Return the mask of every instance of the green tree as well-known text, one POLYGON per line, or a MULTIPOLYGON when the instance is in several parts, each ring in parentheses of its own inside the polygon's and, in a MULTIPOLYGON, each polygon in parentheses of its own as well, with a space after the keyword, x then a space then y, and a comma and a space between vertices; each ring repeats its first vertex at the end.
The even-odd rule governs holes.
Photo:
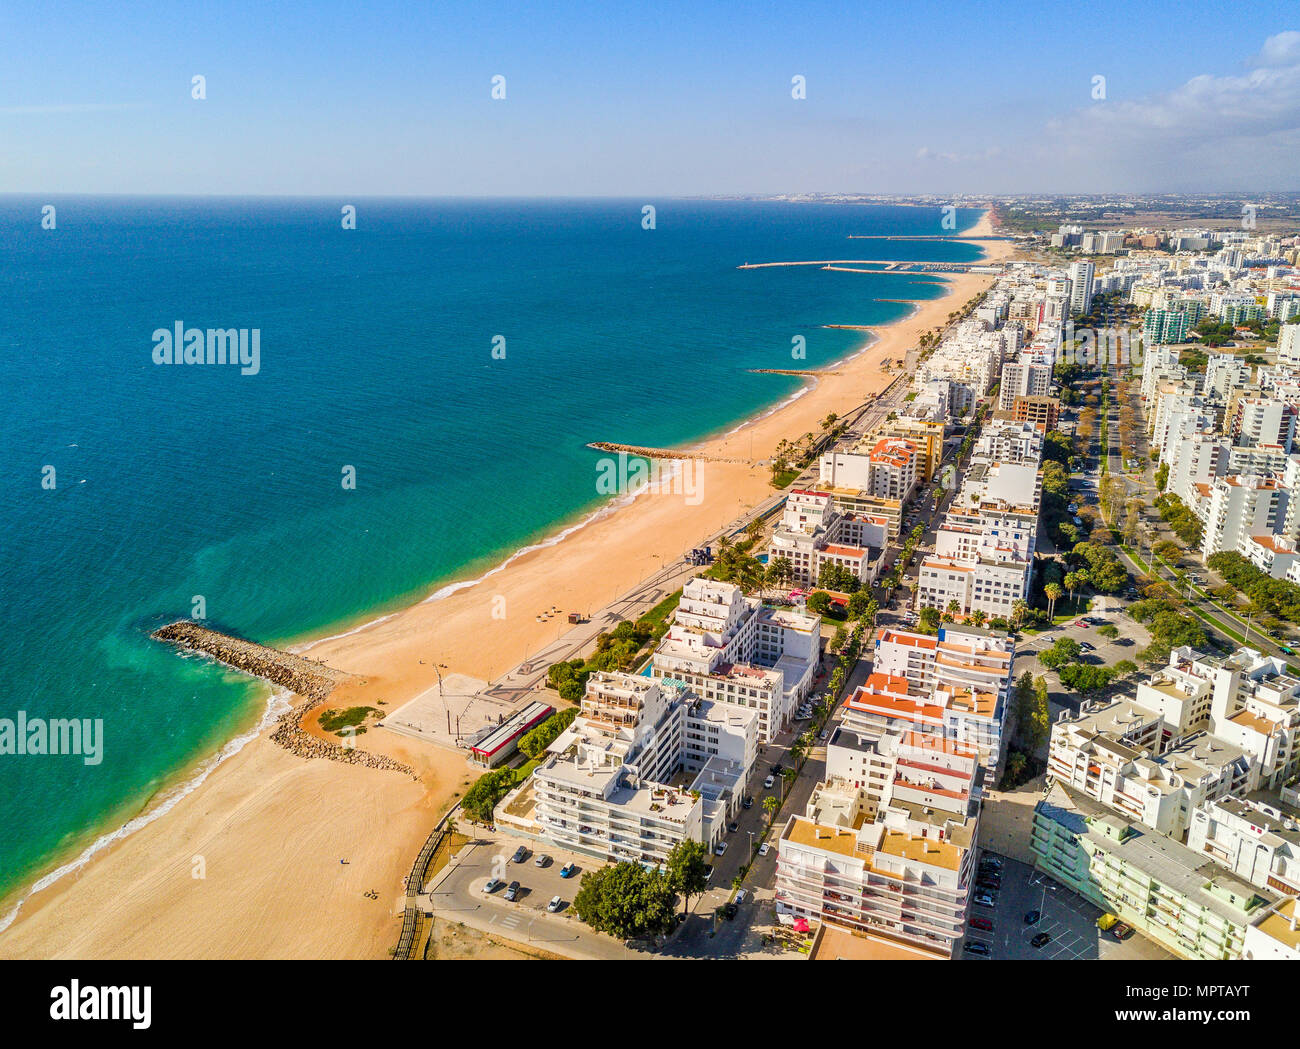
POLYGON ((689 912, 689 898, 703 893, 707 887, 708 875, 706 868, 708 864, 706 847, 702 842, 687 838, 674 846, 668 855, 666 864, 669 880, 675 891, 683 897, 683 913, 689 912))
POLYGON ((1018 599, 1013 602, 1012 609, 1012 622, 1016 628, 1019 628, 1030 611, 1028 603, 1022 599, 1018 599))
POLYGON ((574 900, 574 911, 592 928, 620 939, 667 934, 673 927, 675 892, 668 876, 656 870, 650 871, 636 863, 623 862, 583 874, 580 888, 574 900))
POLYGON ((1055 604, 1063 594, 1061 587, 1055 581, 1044 585, 1044 594, 1049 603, 1048 614, 1050 619, 1053 617, 1055 604))

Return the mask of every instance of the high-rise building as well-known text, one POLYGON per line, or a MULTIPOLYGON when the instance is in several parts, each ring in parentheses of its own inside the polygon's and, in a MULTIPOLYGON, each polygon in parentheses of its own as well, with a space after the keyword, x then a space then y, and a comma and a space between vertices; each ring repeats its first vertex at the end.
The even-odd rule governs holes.
POLYGON ((1095 267, 1091 261, 1078 261, 1071 264, 1069 271, 1071 286, 1070 306, 1072 313, 1076 315, 1086 313, 1092 304, 1095 267))

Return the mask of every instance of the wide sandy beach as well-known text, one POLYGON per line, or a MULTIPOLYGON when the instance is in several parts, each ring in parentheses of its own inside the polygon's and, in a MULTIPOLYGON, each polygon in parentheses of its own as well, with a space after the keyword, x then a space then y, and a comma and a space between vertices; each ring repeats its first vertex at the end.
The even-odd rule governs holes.
MULTIPOLYGON (((430 828, 476 774, 460 754, 373 730, 360 745, 389 754, 415 768, 420 779, 335 762, 294 758, 261 735, 160 818, 104 850, 82 869, 27 899, 13 925, 0 935, 0 957, 385 957, 397 938, 403 904, 403 879, 430 828)), ((562 616, 538 622, 541 610, 596 610, 773 493, 765 460, 781 440, 817 431, 828 412, 844 413, 883 388, 893 376, 880 371, 883 358, 901 359, 923 331, 946 324, 948 314, 991 283, 988 275, 949 275, 950 293, 878 332, 879 340, 783 407, 695 450, 745 463, 708 462, 701 467, 698 503, 681 495, 652 494, 592 521, 560 542, 515 558, 504 570, 438 601, 420 603, 373 625, 309 645, 312 656, 366 680, 335 698, 344 704, 385 702, 390 710, 435 684, 433 662, 484 680, 499 675, 567 630, 562 616)), ((982 244, 989 262, 1011 254, 1009 241, 982 244)), ((969 235, 991 233, 987 214, 969 235)), ((606 438, 635 442, 637 434, 617 434, 606 438)))

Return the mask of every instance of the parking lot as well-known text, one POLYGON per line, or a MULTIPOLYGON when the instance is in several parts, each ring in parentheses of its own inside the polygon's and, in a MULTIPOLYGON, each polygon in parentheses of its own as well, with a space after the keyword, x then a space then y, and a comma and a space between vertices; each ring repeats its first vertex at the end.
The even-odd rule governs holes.
MULTIPOLYGON (((1104 912, 1030 866, 1010 858, 999 856, 1002 861, 1002 887, 994 893, 995 907, 972 905, 969 916, 991 919, 993 930, 985 931, 968 927, 965 940, 983 943, 990 947, 992 960, 1173 960, 1173 955, 1135 932, 1122 943, 1097 928, 1096 922, 1104 912), (1049 935, 1052 940, 1040 948, 1035 948, 1030 941, 1040 932, 1049 935), (1035 910, 1040 912, 1040 920, 1034 925, 1025 924, 1025 914, 1035 910)), ((966 960, 990 960, 960 948, 954 958, 966 960)))

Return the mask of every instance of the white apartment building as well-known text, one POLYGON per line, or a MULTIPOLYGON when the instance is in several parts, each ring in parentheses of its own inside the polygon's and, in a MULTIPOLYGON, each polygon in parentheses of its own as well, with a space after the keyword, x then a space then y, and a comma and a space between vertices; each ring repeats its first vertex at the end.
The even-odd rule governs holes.
POLYGON ((1279 330, 1277 350, 1277 364, 1294 368, 1300 367, 1300 323, 1283 324, 1279 330))
POLYGON ((1211 487, 1201 546, 1202 557, 1206 558, 1223 549, 1247 553, 1253 536, 1270 536, 1282 530, 1285 523, 1289 493, 1274 476, 1247 475, 1225 475, 1215 479, 1211 487))
POLYGON ((1246 928, 1241 956, 1243 960, 1300 960, 1300 927, 1297 900, 1293 897, 1277 901, 1255 917, 1246 928))
POLYGON ((1002 366, 999 390, 999 408, 1004 411, 1013 410, 1016 397, 1049 396, 1052 380, 1052 362, 1031 351, 1024 351, 1016 358, 1002 366))
POLYGON ((918 570, 915 604, 917 608, 933 607, 946 612, 954 601, 963 616, 980 610, 991 617, 1010 618, 1015 604, 1028 593, 1036 543, 1041 481, 1036 462, 989 462, 973 456, 961 488, 937 531, 934 552, 923 560, 918 570))
POLYGON ((801 700, 809 694, 820 655, 820 616, 764 607, 756 599, 746 598, 736 585, 697 577, 688 582, 668 630, 652 657, 651 678, 681 683, 700 697, 726 706, 754 711, 757 717, 759 742, 767 743, 789 723, 801 700))
POLYGON ((1196 485, 1210 486, 1216 478, 1229 472, 1228 466, 1230 445, 1227 439, 1211 432, 1187 434, 1180 440, 1171 444, 1167 456, 1162 454, 1161 460, 1169 466, 1165 490, 1176 495, 1191 509, 1200 497, 1196 485))
POLYGON ((877 735, 901 731, 907 727, 977 746, 981 765, 993 775, 1001 764, 1002 737, 1010 694, 1014 644, 1006 634, 969 626, 943 624, 937 637, 894 629, 883 629, 874 640, 873 672, 843 705, 843 724, 856 730, 877 735))
POLYGON ((1235 444, 1242 446, 1281 446, 1286 453, 1290 453, 1296 432, 1296 406, 1274 398, 1241 398, 1237 403, 1236 411, 1231 423, 1231 434, 1235 444))
POLYGON ((1034 424, 1026 422, 1020 423, 995 419, 986 424, 974 445, 972 457, 1011 464, 1033 463, 1036 467, 1041 459, 1044 435, 1034 424))
POLYGON ((912 497, 919 480, 918 448, 914 442, 901 438, 882 438, 874 446, 868 456, 870 471, 866 489, 872 496, 899 501, 905 503, 912 497))
POLYGON ((1253 885, 1288 895, 1300 894, 1300 823, 1278 805, 1238 796, 1206 801, 1193 813, 1187 843, 1189 848, 1208 855, 1218 863, 1253 885))
POLYGON ((1203 733, 1196 734, 1163 751, 1134 745, 1106 732, 1103 727, 1114 722, 1131 733, 1151 730, 1151 724, 1161 725, 1160 717, 1125 700, 1105 704, 1088 704, 1077 716, 1066 711, 1052 728, 1047 776, 1168 837, 1183 841, 1194 809, 1207 799, 1222 798, 1247 788, 1250 778, 1250 760, 1241 750, 1203 733))
POLYGON ((623 673, 595 672, 590 676, 577 719, 553 742, 531 778, 499 803, 494 818, 504 829, 612 862, 628 861, 661 868, 674 845, 689 838, 712 846, 722 836, 727 820, 736 813, 757 752, 757 715, 751 711, 727 710, 701 700, 681 687, 623 673))
POLYGON ((778 915, 823 922, 925 948, 947 958, 964 929, 979 811, 971 790, 978 765, 973 751, 965 745, 907 734, 885 740, 862 740, 842 728, 837 730, 833 745, 845 751, 875 752, 884 746, 888 779, 856 786, 852 781, 830 776, 816 787, 803 816, 791 816, 779 838, 775 900, 778 915))
POLYGON ((1048 776, 1164 835, 1181 840, 1189 830, 1197 807, 1232 796, 1243 797, 1257 790, 1278 790, 1300 773, 1300 680, 1286 673, 1284 661, 1244 647, 1227 657, 1199 656, 1186 646, 1172 651, 1168 665, 1138 686, 1136 699, 1089 703, 1077 714, 1063 713, 1051 732, 1048 776))
POLYGON ((1086 313, 1090 307, 1094 296, 1093 291, 1095 267, 1091 261, 1078 261, 1071 264, 1069 268, 1069 276, 1071 284, 1070 310, 1075 315, 1086 313))
MULTIPOLYGON (((887 543, 888 524, 878 516, 865 514, 845 514, 835 509, 832 493, 796 490, 787 497, 781 520, 775 528, 768 546, 769 564, 781 557, 790 563, 794 582, 802 586, 815 586, 823 564, 835 564, 847 568, 860 580, 867 582, 874 580, 880 557, 887 543)), ((825 458, 822 468, 834 478, 851 483, 860 478, 888 487, 884 463, 873 462, 874 457, 836 453, 825 458), (862 458, 868 459, 863 470, 862 458)), ((912 486, 916 481, 917 458, 913 443, 902 441, 911 448, 904 469, 910 472, 912 486)), ((877 498, 871 491, 863 495, 877 498)))

